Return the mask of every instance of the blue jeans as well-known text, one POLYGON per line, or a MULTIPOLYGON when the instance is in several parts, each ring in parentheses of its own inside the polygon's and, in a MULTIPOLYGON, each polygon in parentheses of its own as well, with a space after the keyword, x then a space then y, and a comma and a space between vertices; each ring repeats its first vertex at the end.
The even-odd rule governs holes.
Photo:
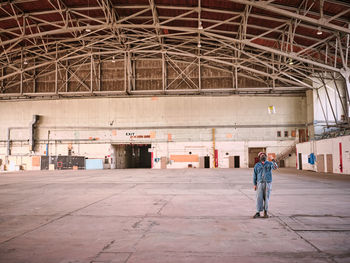
POLYGON ((257 198, 256 202, 256 206, 257 212, 259 212, 264 211, 262 210, 268 211, 268 207, 272 183, 268 183, 263 181, 257 184, 257 189, 256 198, 257 198))

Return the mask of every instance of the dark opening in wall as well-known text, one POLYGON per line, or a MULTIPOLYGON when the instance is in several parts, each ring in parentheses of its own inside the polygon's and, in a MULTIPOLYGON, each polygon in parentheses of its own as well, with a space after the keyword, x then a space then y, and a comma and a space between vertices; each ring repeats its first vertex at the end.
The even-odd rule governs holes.
POLYGON ((120 169, 131 168, 151 168, 152 157, 151 153, 147 150, 152 147, 151 146, 150 144, 123 144, 121 145, 115 145, 115 167, 120 169))
POLYGON ((210 168, 210 157, 209 156, 205 156, 204 159, 204 168, 210 168))

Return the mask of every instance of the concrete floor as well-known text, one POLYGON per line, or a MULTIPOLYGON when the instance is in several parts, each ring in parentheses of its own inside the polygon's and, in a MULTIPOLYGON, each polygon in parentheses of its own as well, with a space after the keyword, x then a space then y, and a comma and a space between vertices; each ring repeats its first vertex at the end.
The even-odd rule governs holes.
POLYGON ((0 262, 30 262, 69 263, 82 262, 155 263, 174 262, 178 263, 275 262, 350 262, 350 176, 341 175, 324 175, 291 169, 281 169, 275 172, 271 200, 271 219, 252 219, 255 209, 255 193, 252 188, 252 169, 189 169, 184 170, 116 170, 94 171, 38 171, 0 174, 0 262))

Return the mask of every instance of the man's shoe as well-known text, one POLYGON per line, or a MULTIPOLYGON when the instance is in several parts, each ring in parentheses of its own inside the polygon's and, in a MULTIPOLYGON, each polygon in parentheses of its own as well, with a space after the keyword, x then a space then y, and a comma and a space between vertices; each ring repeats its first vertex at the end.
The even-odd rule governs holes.
POLYGON ((264 211, 264 218, 269 218, 269 216, 267 212, 268 211, 264 211))
POLYGON ((260 213, 258 212, 252 217, 255 218, 259 218, 260 217, 260 213))

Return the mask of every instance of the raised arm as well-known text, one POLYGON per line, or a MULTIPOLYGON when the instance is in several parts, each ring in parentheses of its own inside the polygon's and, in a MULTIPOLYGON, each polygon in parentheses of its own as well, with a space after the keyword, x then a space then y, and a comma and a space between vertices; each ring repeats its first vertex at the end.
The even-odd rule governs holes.
POLYGON ((279 167, 278 166, 275 160, 273 158, 272 161, 272 166, 271 166, 273 170, 275 170, 279 167))

